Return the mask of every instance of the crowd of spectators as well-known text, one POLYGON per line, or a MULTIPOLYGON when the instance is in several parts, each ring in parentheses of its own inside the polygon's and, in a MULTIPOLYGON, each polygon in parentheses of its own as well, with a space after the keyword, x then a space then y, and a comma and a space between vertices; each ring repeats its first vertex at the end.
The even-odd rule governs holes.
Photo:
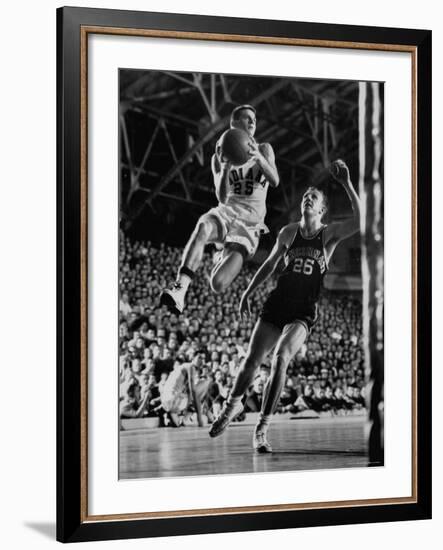
MULTIPOLYGON (((241 273, 223 294, 214 294, 209 288, 209 275, 213 266, 210 252, 205 254, 202 265, 188 291, 185 312, 178 316, 171 314, 163 307, 159 307, 159 293, 174 281, 182 250, 164 245, 154 246, 149 242, 133 242, 121 233, 119 256, 120 274, 119 331, 120 367, 120 414, 122 418, 146 416, 160 416, 161 425, 168 422, 161 405, 161 392, 167 378, 176 363, 193 362, 199 379, 210 379, 210 389, 203 409, 210 420, 217 415, 229 393, 239 365, 247 350, 249 339, 259 310, 276 280, 269 280, 256 291, 251 300, 252 317, 243 321, 237 314, 239 300, 257 266, 245 265, 241 273)), ((289 364, 287 375, 277 412, 298 413, 302 411, 327 412, 331 414, 344 414, 364 408, 364 366, 362 344, 362 321, 360 296, 325 291, 319 303, 319 318, 306 343, 289 364)), ((270 371, 270 356, 258 369, 256 377, 246 395, 245 411, 260 411, 264 387, 270 371)))

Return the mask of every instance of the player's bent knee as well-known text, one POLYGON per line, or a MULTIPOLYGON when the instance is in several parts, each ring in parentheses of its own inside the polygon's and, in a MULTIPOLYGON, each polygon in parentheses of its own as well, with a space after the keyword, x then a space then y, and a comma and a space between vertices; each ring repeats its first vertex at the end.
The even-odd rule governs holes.
POLYGON ((238 253, 241 257, 242 258, 242 262, 246 261, 250 255, 245 245, 239 243, 233 242, 229 242, 225 244, 225 249, 229 251, 227 252, 234 252, 238 253))
POLYGON ((220 274, 217 272, 211 277, 210 284, 212 289, 214 293, 220 293, 226 290, 229 285, 231 281, 224 274, 220 274))
POLYGON ((207 242, 211 234, 212 230, 212 226, 211 222, 207 219, 201 217, 197 224, 194 232, 195 238, 199 241, 203 243, 207 242))
POLYGON ((223 286, 221 282, 215 277, 212 277, 210 283, 211 288, 214 293, 217 294, 222 292, 223 290, 223 286))

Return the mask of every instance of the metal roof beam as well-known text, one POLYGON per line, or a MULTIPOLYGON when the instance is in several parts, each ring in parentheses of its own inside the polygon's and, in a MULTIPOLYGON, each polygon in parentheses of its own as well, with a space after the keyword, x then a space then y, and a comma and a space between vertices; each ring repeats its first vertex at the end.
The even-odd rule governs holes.
MULTIPOLYGON (((216 135, 223 130, 230 120, 230 115, 226 115, 209 128, 207 132, 198 140, 194 144, 178 161, 174 167, 166 174, 156 186, 153 191, 147 202, 152 203, 153 200, 158 192, 162 191, 162 189, 172 181, 178 173, 193 155, 204 145, 212 139, 216 135)), ((269 97, 287 85, 287 81, 282 79, 266 90, 261 93, 250 101, 254 106, 258 105, 264 101, 269 97)))

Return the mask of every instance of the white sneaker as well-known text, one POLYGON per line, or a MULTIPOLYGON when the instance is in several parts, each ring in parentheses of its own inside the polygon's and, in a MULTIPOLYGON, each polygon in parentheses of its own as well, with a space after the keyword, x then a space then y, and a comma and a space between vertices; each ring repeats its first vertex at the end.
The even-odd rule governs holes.
POLYGON ((223 247, 219 249, 218 249, 214 252, 212 257, 212 261, 214 268, 221 262, 223 258, 224 249, 223 247))
POLYGON ((241 414, 243 410, 243 405, 241 401, 239 401, 234 405, 227 402, 226 403, 219 416, 213 423, 210 429, 209 433, 210 437, 217 437, 223 433, 231 421, 241 414))
POLYGON ((253 447, 256 452, 261 454, 270 453, 273 451, 271 446, 267 440, 267 434, 260 425, 255 427, 253 438, 253 447))
POLYGON ((185 293, 180 283, 174 283, 171 289, 164 289, 160 296, 160 304, 166 306, 170 312, 177 315, 183 313, 184 305, 185 293))

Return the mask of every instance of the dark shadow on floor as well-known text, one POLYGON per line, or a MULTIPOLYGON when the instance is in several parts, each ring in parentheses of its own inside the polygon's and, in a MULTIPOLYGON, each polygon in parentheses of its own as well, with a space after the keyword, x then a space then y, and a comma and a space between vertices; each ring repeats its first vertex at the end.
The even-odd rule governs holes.
POLYGON ((299 449, 297 450, 280 450, 267 454, 264 456, 273 456, 294 455, 307 456, 311 455, 316 456, 358 456, 358 457, 367 455, 366 451, 348 450, 317 450, 299 449))
POLYGON ((56 527, 55 523, 51 523, 25 522, 24 525, 29 528, 43 535, 47 538, 54 540, 56 539, 56 527))

